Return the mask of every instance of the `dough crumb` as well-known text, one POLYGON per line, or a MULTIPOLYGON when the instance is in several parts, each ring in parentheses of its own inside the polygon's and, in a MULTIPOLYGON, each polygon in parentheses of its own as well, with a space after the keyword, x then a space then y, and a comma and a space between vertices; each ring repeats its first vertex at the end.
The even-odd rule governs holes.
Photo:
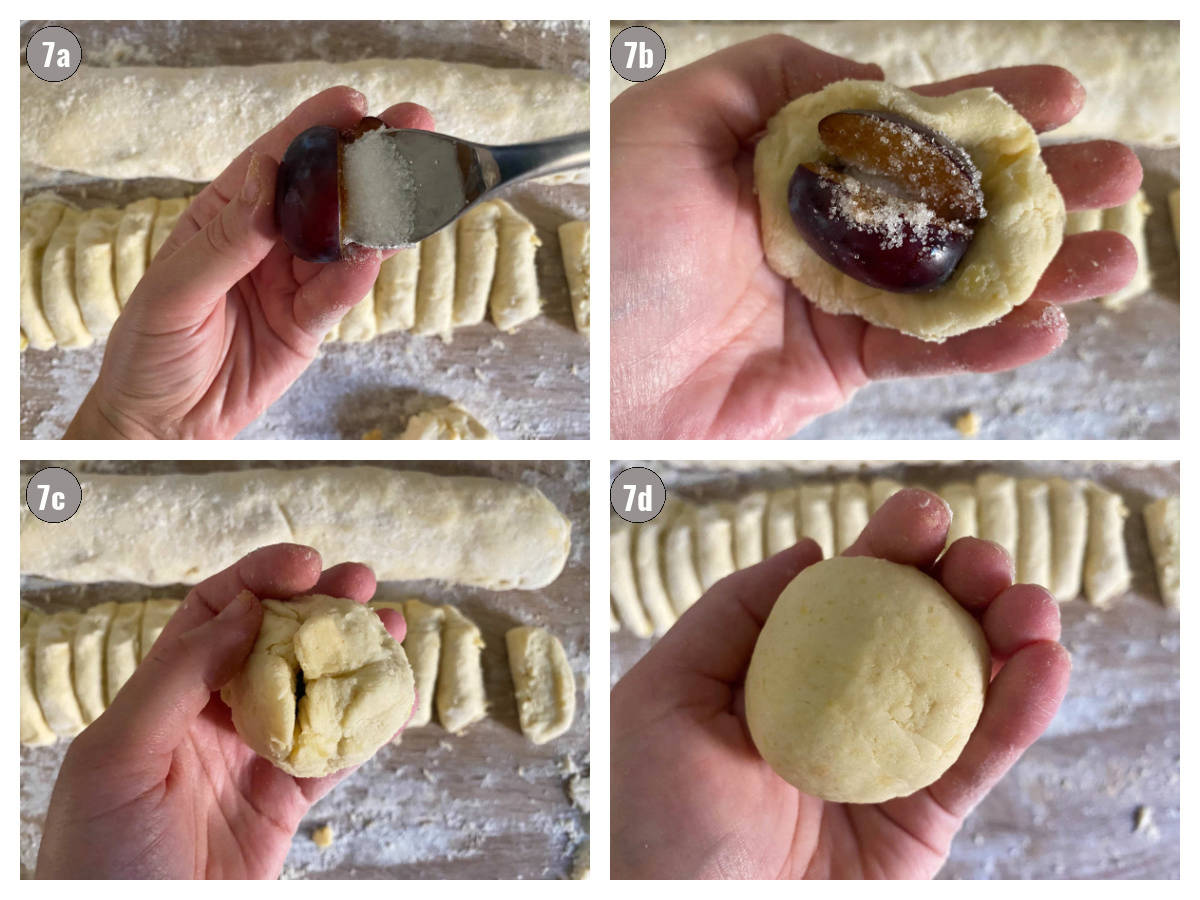
POLYGON ((335 835, 331 825, 326 824, 312 831, 312 840, 317 846, 323 850, 331 846, 334 842, 335 835))
POLYGON ((980 418, 973 410, 969 410, 955 420, 955 427, 964 438, 974 438, 978 436, 980 428, 980 418))
POLYGON ((1153 820, 1153 808, 1142 804, 1136 808, 1134 815, 1134 833, 1146 834, 1147 837, 1155 840, 1158 836, 1158 831, 1153 820))

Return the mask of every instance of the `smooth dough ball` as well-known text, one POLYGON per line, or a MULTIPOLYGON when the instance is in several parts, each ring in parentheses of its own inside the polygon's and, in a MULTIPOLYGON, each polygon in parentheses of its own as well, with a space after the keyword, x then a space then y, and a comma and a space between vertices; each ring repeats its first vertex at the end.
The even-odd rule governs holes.
POLYGON ((868 557, 837 557, 806 568, 782 593, 757 640, 745 683, 746 714, 751 735, 761 755, 781 777, 805 793, 835 802, 872 803, 909 795, 935 781, 956 760, 979 719, 990 674, 990 651, 980 626, 936 581, 914 568, 868 557))
POLYGON ((253 649, 241 671, 221 691, 222 699, 230 706, 237 733, 255 752, 286 772, 299 777, 324 776, 367 760, 405 724, 414 708, 414 677, 405 653, 371 609, 350 599, 313 595, 289 601, 263 600, 263 623, 253 649))
POLYGON ((976 88, 941 97, 925 97, 883 82, 844 80, 792 101, 769 121, 766 135, 756 146, 754 170, 761 215, 764 247, 770 268, 791 281, 809 299, 826 312, 858 315, 870 322, 935 342, 991 323, 1027 300, 1061 245, 1066 218, 1064 202, 1041 157, 1038 137, 1028 122, 998 94, 987 88, 976 88), (793 223, 787 200, 788 184, 798 164, 831 158, 818 135, 818 122, 827 115, 849 109, 889 110, 942 133, 968 152, 980 173, 987 215, 977 227, 972 242, 949 281, 934 290, 909 294, 891 293, 855 280, 821 259, 807 244, 793 223))

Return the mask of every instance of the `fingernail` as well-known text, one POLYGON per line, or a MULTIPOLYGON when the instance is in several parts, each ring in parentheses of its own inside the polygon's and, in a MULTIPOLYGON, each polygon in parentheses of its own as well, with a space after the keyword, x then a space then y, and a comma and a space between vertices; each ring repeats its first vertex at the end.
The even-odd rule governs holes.
POLYGON ((255 153, 251 158, 242 187, 241 195, 243 200, 250 205, 254 205, 260 195, 261 187, 259 155, 255 153))

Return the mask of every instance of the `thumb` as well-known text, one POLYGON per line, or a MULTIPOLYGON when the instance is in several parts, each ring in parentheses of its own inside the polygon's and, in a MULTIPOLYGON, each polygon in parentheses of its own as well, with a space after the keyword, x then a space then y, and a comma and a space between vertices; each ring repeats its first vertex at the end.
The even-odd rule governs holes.
POLYGON ((266 154, 255 152, 250 160, 241 187, 216 215, 168 256, 161 255, 151 266, 130 302, 134 303, 139 295, 151 298, 155 317, 164 330, 172 330, 203 320, 235 284, 255 269, 279 241, 274 212, 275 184, 278 164, 266 154))
POLYGON ((243 590, 232 603, 203 623, 170 639, 157 641, 151 654, 142 662, 114 700, 105 716, 123 732, 125 742, 139 752, 150 755, 170 752, 182 741, 194 721, 211 699, 212 695, 236 673, 252 649, 262 621, 262 606, 253 594, 243 590))

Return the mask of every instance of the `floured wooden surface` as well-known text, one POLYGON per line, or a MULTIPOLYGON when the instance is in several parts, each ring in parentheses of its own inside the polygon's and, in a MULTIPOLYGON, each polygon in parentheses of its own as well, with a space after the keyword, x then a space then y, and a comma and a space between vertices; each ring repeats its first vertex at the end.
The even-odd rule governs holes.
MULTIPOLYGON (((574 851, 589 831, 589 814, 568 793, 572 780, 589 776, 590 693, 588 647, 588 464, 584 462, 491 462, 370 463, 447 474, 483 475, 517 480, 539 488, 572 522, 572 550, 565 570, 544 590, 497 592, 421 582, 381 584, 376 598, 396 600, 409 596, 456 604, 481 627, 487 647, 482 655, 490 717, 456 737, 433 725, 410 731, 378 753, 313 808, 295 837, 282 874, 284 878, 566 878, 574 851), (570 731, 538 748, 520 734, 503 633, 518 624, 542 625, 562 640, 577 682, 577 714, 570 731), (336 837, 332 846, 322 851, 310 839, 314 829, 331 823, 336 837)), ((52 786, 68 742, 62 741, 49 748, 21 748, 21 876, 31 876, 52 786)), ((184 596, 185 591, 125 584, 69 585, 23 578, 21 601, 45 610, 80 608, 106 600, 132 600, 155 596, 184 596)), ((53 463, 92 471, 156 473, 281 465, 292 468, 316 463, 53 463)), ((22 471, 32 473, 47 463, 22 463, 22 471)))
MULTIPOLYGON (((1073 667, 1068 695, 1047 732, 966 820, 939 877, 977 879, 1077 878, 1179 878, 1179 616, 1161 605, 1141 512, 1147 501, 1179 492, 1179 465, 1070 462, 975 462, 959 464, 873 464, 861 470, 862 477, 887 476, 909 484, 970 480, 983 471, 1000 471, 1018 475, 1088 477, 1121 494, 1130 512, 1125 524, 1125 541, 1133 576, 1132 589, 1102 612, 1081 599, 1062 604, 1063 642, 1071 654, 1073 667), (1152 808, 1154 827, 1135 833, 1135 812, 1140 805, 1152 808)), ((776 487, 819 476, 819 471, 734 472, 640 462, 655 469, 671 491, 700 500, 733 499, 753 487, 776 487)), ((652 645, 623 630, 611 638, 611 679, 614 684, 652 645)), ((844 478, 854 466, 838 463, 832 471, 844 478)), ((629 463, 615 465, 613 475, 629 463)))
MULTIPOLYGON (((517 186, 503 196, 534 222, 543 245, 537 251, 538 278, 544 302, 543 315, 507 336, 489 323, 456 330, 449 345, 439 338, 393 333, 364 344, 325 344, 318 357, 288 392, 239 436, 249 438, 355 439, 378 427, 386 436, 399 435, 411 414, 456 399, 501 438, 579 439, 588 437, 589 342, 574 329, 557 236, 559 223, 589 217, 589 189, 586 184, 534 185, 517 186)), ((233 22, 61 23, 78 35, 92 64, 193 66, 269 62, 303 58, 341 60, 380 56, 418 56, 504 67, 540 67, 588 78, 588 22, 487 22, 233 22)), ((22 438, 59 439, 98 374, 104 344, 79 351, 27 351, 22 354, 21 431, 22 438)), ((22 183, 22 198, 49 188, 85 208, 128 202, 147 196, 179 196, 199 186, 165 179, 99 180, 68 173, 22 183)), ((46 22, 22 23, 22 41, 46 22)))

